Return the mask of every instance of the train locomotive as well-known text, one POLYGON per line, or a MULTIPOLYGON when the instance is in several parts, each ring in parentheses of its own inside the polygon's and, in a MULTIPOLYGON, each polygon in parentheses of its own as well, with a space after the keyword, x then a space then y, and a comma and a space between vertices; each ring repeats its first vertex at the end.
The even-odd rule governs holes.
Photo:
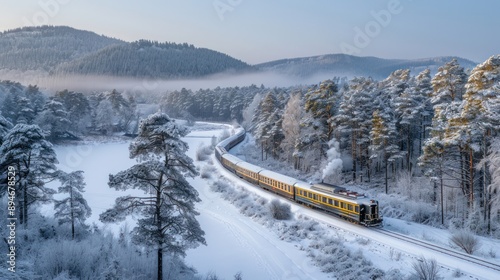
POLYGON ((245 139, 245 130, 242 128, 238 128, 235 134, 217 144, 215 148, 216 159, 228 170, 243 179, 262 188, 280 195, 301 204, 324 211, 352 222, 366 226, 380 226, 383 220, 379 213, 379 208, 378 201, 368 198, 362 194, 350 191, 342 187, 323 183, 312 184, 287 176, 277 173, 249 163, 227 152, 245 139))

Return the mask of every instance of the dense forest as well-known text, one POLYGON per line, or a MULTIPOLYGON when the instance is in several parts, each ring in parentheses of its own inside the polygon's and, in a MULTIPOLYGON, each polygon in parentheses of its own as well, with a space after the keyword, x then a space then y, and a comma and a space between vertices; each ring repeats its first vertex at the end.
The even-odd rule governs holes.
POLYGON ((197 119, 224 120, 232 119, 244 124, 250 130, 265 153, 307 174, 313 174, 328 161, 327 151, 331 148, 332 139, 338 143, 344 162, 344 181, 381 187, 381 192, 390 193, 400 177, 427 178, 426 184, 413 184, 405 194, 411 196, 411 192, 427 192, 421 199, 431 205, 436 205, 435 212, 419 218, 420 223, 433 221, 444 225, 446 221, 452 221, 451 226, 462 228, 467 227, 474 232, 484 234, 498 233, 500 203, 498 195, 499 184, 498 155, 500 116, 500 56, 494 56, 470 71, 466 70, 454 59, 438 69, 433 77, 428 69, 414 75, 407 69, 396 70, 385 79, 378 81, 368 77, 358 77, 350 80, 335 78, 310 86, 271 89, 254 87, 191 91, 185 90, 168 93, 163 99, 163 109, 176 117, 188 116, 197 119))
POLYGON ((141 40, 130 43, 89 32, 62 26, 42 26, 40 27, 27 27, 0 32, 0 70, 4 73, 11 71, 16 71, 24 73, 34 71, 40 75, 104 75, 126 77, 141 77, 170 79, 199 77, 223 72, 248 71, 254 68, 239 60, 219 52, 204 48, 199 48, 186 43, 181 44, 141 40))

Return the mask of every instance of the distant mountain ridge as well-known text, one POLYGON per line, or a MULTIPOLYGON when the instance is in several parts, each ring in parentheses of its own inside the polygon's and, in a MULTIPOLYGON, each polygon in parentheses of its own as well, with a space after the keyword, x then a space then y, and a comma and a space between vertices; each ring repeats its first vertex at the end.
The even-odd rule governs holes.
POLYGON ((466 59, 451 56, 422 59, 386 59, 374 57, 361 57, 343 54, 331 54, 308 57, 276 60, 252 66, 242 61, 220 52, 187 44, 164 43, 142 40, 131 43, 97 34, 89 31, 79 30, 65 26, 43 26, 39 27, 27 27, 0 32, 0 74, 14 72, 9 76, 30 75, 34 77, 40 74, 45 75, 89 75, 143 78, 141 77, 168 79, 195 78, 222 73, 271 72, 293 77, 320 79, 319 76, 327 77, 340 76, 369 76, 381 80, 397 69, 410 69, 414 75, 428 67, 434 74, 439 67, 455 58, 465 69, 471 69, 478 64, 466 59))
POLYGON ((59 66, 56 71, 63 74, 87 74, 132 77, 167 78, 199 77, 217 73, 250 69, 249 65, 239 60, 233 58, 225 54, 204 48, 197 48, 192 45, 187 44, 163 43, 141 40, 129 44, 113 45, 78 59, 69 62, 59 66))
POLYGON ((330 54, 324 55, 300 58, 284 59, 254 65, 259 69, 263 71, 270 71, 292 76, 311 76, 323 73, 328 73, 334 76, 370 76, 376 79, 382 79, 386 77, 395 70, 402 69, 409 69, 415 74, 427 68, 434 72, 441 66, 455 58, 458 60, 462 67, 471 69, 478 64, 474 62, 466 59, 451 56, 420 59, 386 59, 374 57, 361 57, 344 54, 330 54))
POLYGON ((0 69, 10 69, 23 71, 32 70, 43 70, 48 71, 52 70, 59 64, 77 59, 109 46, 114 45, 127 44, 120 40, 98 35, 92 32, 79 30, 64 26, 42 26, 40 27, 25 27, 7 31, 0 33, 0 69))
POLYGON ((39 27, 26 27, 7 31, 0 33, 0 70, 31 71, 40 71, 51 74, 66 75, 104 75, 126 77, 172 78, 199 77, 212 74, 235 71, 252 68, 251 66, 241 61, 219 52, 186 44, 160 43, 143 40, 131 43, 64 26, 43 26, 39 27))

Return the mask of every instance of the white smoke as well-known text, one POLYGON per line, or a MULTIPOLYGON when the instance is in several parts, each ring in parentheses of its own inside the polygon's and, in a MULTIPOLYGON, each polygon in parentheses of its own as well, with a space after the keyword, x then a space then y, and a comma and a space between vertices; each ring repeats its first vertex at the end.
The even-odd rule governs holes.
POLYGON ((336 184, 341 182, 341 175, 343 164, 339 150, 339 144, 336 140, 332 139, 328 144, 330 149, 327 152, 327 164, 323 171, 322 180, 330 182, 328 183, 336 184))

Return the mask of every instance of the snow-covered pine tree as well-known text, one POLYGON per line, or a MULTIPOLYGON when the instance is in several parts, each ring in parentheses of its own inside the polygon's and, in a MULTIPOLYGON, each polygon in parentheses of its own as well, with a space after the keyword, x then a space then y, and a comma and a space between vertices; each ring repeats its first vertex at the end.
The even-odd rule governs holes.
POLYGON ((421 150, 422 144, 427 137, 427 128, 431 125, 433 113, 432 104, 430 98, 433 91, 432 86, 430 73, 430 69, 426 69, 415 77, 415 90, 421 101, 420 107, 421 109, 420 113, 421 113, 419 120, 420 120, 420 133, 418 139, 418 148, 419 146, 418 155, 419 157, 421 154, 421 150))
POLYGON ((132 241, 156 250, 158 265, 157 279, 163 279, 163 252, 184 255, 187 248, 205 244, 204 233, 195 217, 198 213, 195 209, 194 203, 200 201, 197 191, 188 183, 185 177, 193 177, 198 175, 192 160, 185 154, 188 149, 187 144, 180 139, 188 133, 187 128, 178 124, 163 113, 155 113, 140 122, 139 135, 130 145, 130 157, 136 159, 139 163, 126 170, 110 176, 108 184, 111 188, 119 190, 136 189, 143 191, 146 195, 142 196, 125 196, 117 198, 114 206, 100 215, 100 220, 104 222, 115 222, 124 220, 126 216, 136 213, 141 215, 132 233, 132 241))
POLYGON ((402 149, 406 154, 406 168, 411 171, 415 163, 414 142, 419 139, 417 156, 419 156, 421 143, 424 132, 421 130, 427 125, 432 109, 430 106, 430 100, 429 95, 432 91, 430 75, 430 72, 427 68, 416 77, 409 79, 403 92, 398 96, 393 98, 393 104, 397 121, 397 126, 401 141, 400 145, 402 149))
POLYGON ((70 223, 71 227, 72 239, 75 239, 75 223, 83 225, 85 220, 91 216, 91 210, 86 201, 83 197, 82 192, 84 192, 85 182, 84 183, 83 171, 76 171, 69 173, 58 171, 58 178, 62 184, 57 193, 69 195, 67 197, 61 200, 56 200, 54 203, 55 214, 54 215, 58 220, 59 224, 70 223))
MULTIPOLYGON (((489 183, 486 195, 486 201, 487 229, 487 233, 490 234, 492 227, 491 223, 492 219, 492 216, 498 220, 498 216, 500 215, 500 136, 496 136, 492 141, 486 158, 484 159, 485 163, 489 169, 491 180, 489 183)), ((499 227, 498 223, 496 230, 499 230, 498 225, 499 227)))
POLYGON ((55 99, 61 101, 65 108, 68 113, 68 120, 71 122, 73 131, 83 133, 90 124, 91 120, 90 116, 91 112, 90 104, 88 99, 83 93, 64 90, 55 93, 55 99))
POLYGON ((54 98, 49 99, 40 114, 38 116, 35 122, 43 129, 49 134, 48 139, 52 141, 59 139, 68 129, 70 127, 71 123, 68 118, 68 113, 65 108, 63 104, 54 98))
POLYGON ((30 100, 26 97, 20 97, 17 105, 19 109, 17 110, 19 110, 16 122, 18 123, 27 124, 33 124, 33 122, 36 116, 35 109, 34 111, 33 105, 30 100))
MULTIPOLYGON (((266 159, 269 152, 273 154, 281 141, 282 134, 281 133, 281 119, 280 104, 277 98, 277 93, 273 91, 269 91, 260 103, 258 111, 254 118, 253 122, 255 123, 254 132, 255 138, 261 144, 263 152, 266 151, 266 159)), ((264 156, 262 152, 262 158, 264 156)))
POLYGON ((302 103, 302 96, 301 92, 294 92, 290 97, 288 101, 283 114, 282 129, 284 138, 280 146, 283 151, 281 159, 290 162, 294 159, 294 165, 297 170, 298 167, 297 158, 293 156, 296 151, 296 144, 301 136, 301 129, 300 124, 305 114, 302 103))
POLYGON ((333 135, 333 125, 329 120, 334 116, 337 109, 339 98, 337 84, 331 80, 325 80, 320 83, 319 86, 312 87, 305 95, 305 110, 312 115, 311 125, 318 130, 318 134, 320 137, 319 141, 321 142, 321 155, 328 149, 328 141, 332 139, 333 135))
POLYGON ((1 108, 3 116, 14 125, 18 123, 31 124, 40 110, 41 110, 45 101, 45 96, 40 92, 36 86, 31 86, 25 87, 20 84, 9 81, 1 81, 0 84, 8 94, 6 94, 1 105, 1 108))
POLYGON ((18 199, 18 205, 21 205, 19 213, 19 220, 26 228, 28 224, 28 206, 37 203, 46 203, 51 202, 51 198, 55 191, 45 187, 45 182, 52 179, 56 176, 56 165, 58 162, 52 144, 45 139, 42 129, 36 125, 18 124, 8 132, 0 148, 0 170, 7 170, 7 166, 15 166, 17 178, 16 199, 18 199))
POLYGON ((435 182, 439 182, 440 190, 439 196, 436 189, 433 197, 435 202, 440 196, 441 214, 442 221, 444 224, 444 196, 446 195, 444 187, 462 187, 464 193, 466 192, 465 188, 461 181, 464 174, 463 169, 463 155, 459 148, 445 141, 445 133, 450 127, 449 120, 458 114, 466 80, 466 75, 463 69, 454 58, 452 61, 441 67, 431 81, 433 90, 430 101, 433 107, 433 114, 432 125, 430 129, 430 138, 426 140, 422 148, 423 153, 419 158, 419 164, 426 169, 425 173, 432 178, 435 182), (454 186, 452 182, 457 182, 454 186))
POLYGON ((372 127, 369 135, 371 140, 369 146, 370 152, 370 160, 376 164, 376 170, 380 170, 380 163, 384 163, 385 183, 385 192, 388 193, 388 168, 390 163, 394 163, 395 160, 402 157, 400 150, 397 144, 397 140, 398 134, 397 134, 395 118, 390 114, 390 110, 388 107, 387 110, 374 110, 372 117, 372 127))
POLYGON ((363 174, 363 167, 367 167, 367 177, 370 178, 369 165, 369 154, 368 147, 370 143, 369 136, 371 128, 371 118, 374 107, 373 96, 377 86, 371 78, 355 78, 349 82, 349 88, 343 93, 337 114, 328 121, 335 125, 335 129, 342 147, 346 147, 352 156, 352 161, 353 181, 357 179, 359 165, 361 177, 363 174))
MULTIPOLYGON (((474 201, 479 201, 482 207, 488 204, 485 194, 487 193, 486 189, 489 184, 489 172, 486 163, 478 167, 477 164, 481 158, 485 158, 491 144, 492 135, 497 135, 500 131, 500 55, 496 55, 491 57, 483 63, 475 67, 471 72, 469 78, 465 87, 466 89, 460 109, 460 113, 449 120, 450 126, 446 133, 446 141, 455 145, 459 146, 464 153, 467 160, 467 182, 465 183, 468 187, 468 204, 470 209, 473 209, 474 201)), ((485 209, 484 213, 486 214, 489 210, 485 209)))
POLYGON ((0 146, 3 142, 3 139, 9 131, 13 126, 11 122, 10 122, 1 115, 1 112, 0 114, 0 146))

